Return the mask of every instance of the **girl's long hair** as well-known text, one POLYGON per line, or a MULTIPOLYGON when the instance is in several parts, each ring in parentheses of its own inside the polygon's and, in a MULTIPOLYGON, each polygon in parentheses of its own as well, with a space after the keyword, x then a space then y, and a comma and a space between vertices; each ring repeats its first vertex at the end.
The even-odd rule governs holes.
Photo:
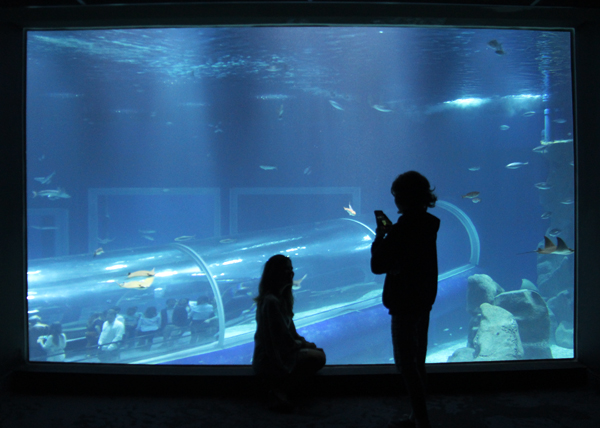
POLYGON ((60 323, 59 322, 55 322, 50 325, 49 333, 52 338, 52 342, 57 346, 59 345, 59 340, 62 333, 62 327, 60 323))
MULTIPOLYGON (((278 254, 271 257, 265 264, 259 285, 259 295, 254 299, 260 307, 266 295, 271 294, 278 295, 281 289, 285 286, 289 276, 287 269, 290 259, 286 256, 278 254)), ((292 292, 292 286, 287 286, 281 296, 283 301, 285 311, 291 316, 293 316, 293 310, 294 300, 292 292)))

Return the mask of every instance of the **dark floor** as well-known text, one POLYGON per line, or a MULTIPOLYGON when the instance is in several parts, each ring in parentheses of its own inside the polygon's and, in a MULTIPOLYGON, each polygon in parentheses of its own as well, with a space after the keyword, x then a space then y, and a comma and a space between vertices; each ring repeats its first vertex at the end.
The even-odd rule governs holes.
MULTIPOLYGON (((387 389, 382 394, 377 391, 378 378, 345 377, 341 387, 334 389, 331 385, 340 383, 328 376, 324 382, 311 385, 317 390, 315 395, 303 393, 295 399, 296 409, 292 414, 280 414, 268 411, 263 393, 254 391, 247 377, 243 381, 224 381, 229 386, 211 389, 210 381, 189 379, 184 382, 167 378, 150 377, 138 382, 141 378, 121 377, 113 384, 110 376, 95 377, 73 374, 43 376, 17 373, 3 379, 0 397, 0 428, 51 428, 166 427, 248 427, 313 427, 317 428, 340 427, 385 427, 389 419, 397 413, 408 412, 408 398, 400 392, 398 396, 387 389), (138 388, 129 388, 122 380, 138 383, 138 388), (227 389, 234 389, 237 382, 243 386, 228 394, 227 389), (115 393, 103 391, 108 386, 115 393)), ((434 427, 541 428, 598 428, 600 424, 600 396, 597 379, 585 370, 581 381, 568 381, 574 376, 556 376, 557 385, 552 388, 553 372, 547 372, 545 381, 533 380, 534 387, 509 387, 504 375, 497 376, 481 373, 466 380, 467 384, 459 385, 461 377, 434 377, 429 399, 430 416, 434 427)), ((525 373, 515 378, 532 383, 525 373)), ((214 376, 213 381, 217 382, 221 379, 214 376)))

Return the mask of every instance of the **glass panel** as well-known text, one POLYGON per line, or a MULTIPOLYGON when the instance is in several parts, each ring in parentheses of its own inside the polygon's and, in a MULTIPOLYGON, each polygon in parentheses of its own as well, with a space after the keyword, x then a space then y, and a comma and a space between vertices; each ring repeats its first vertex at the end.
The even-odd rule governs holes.
POLYGON ((28 31, 27 90, 28 284, 30 360, 99 363, 168 364, 251 364, 256 293, 265 260, 279 252, 291 256, 297 279, 307 276, 295 290, 295 320, 299 332, 325 349, 330 364, 386 364, 392 362, 389 316, 381 304, 382 277, 369 272, 370 248, 375 227, 373 210, 383 209, 393 221, 397 211, 389 189, 397 174, 414 169, 427 176, 440 200, 431 213, 442 220, 438 238, 439 283, 437 300, 432 310, 427 361, 431 363, 573 357, 574 281, 574 155, 570 32, 553 31, 441 28, 309 27, 242 27, 58 31, 28 31), (42 349, 52 323, 60 323, 67 340, 66 350, 42 349), (116 306, 125 331, 100 336, 100 330, 116 306), (507 326, 517 326, 512 337, 493 338, 507 326))

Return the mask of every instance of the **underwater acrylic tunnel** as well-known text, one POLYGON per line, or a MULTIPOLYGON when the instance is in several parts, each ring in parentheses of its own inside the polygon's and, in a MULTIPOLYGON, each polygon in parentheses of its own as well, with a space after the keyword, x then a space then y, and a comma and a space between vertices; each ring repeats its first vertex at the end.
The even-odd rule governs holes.
MULTIPOLYGON (((207 296, 214 309, 215 316, 201 341, 191 341, 187 330, 161 344, 162 336, 156 336, 150 349, 132 346, 122 351, 120 363, 145 364, 250 364, 255 326, 255 297, 264 264, 272 255, 279 253, 291 256, 295 267, 295 322, 299 330, 328 351, 328 360, 334 364, 373 364, 390 363, 388 317, 381 303, 383 277, 370 273, 370 249, 374 234, 374 220, 366 215, 223 237, 174 243, 169 245, 110 251, 95 256, 91 254, 30 261, 28 269, 28 316, 39 315, 47 324, 59 320, 68 339, 67 362, 98 363, 85 340, 86 324, 93 313, 117 307, 124 316, 130 307, 141 313, 153 305, 159 312, 165 307, 167 299, 188 299, 193 305, 200 296, 207 296), (371 341, 371 346, 352 347, 363 341, 371 341), (367 329, 366 337, 356 340, 362 329, 367 329)), ((453 311, 465 311, 466 276, 473 274, 479 261, 479 238, 474 225, 465 213, 450 203, 438 200, 435 213, 442 221, 438 242, 440 275, 438 297, 432 313, 432 321, 453 311)))

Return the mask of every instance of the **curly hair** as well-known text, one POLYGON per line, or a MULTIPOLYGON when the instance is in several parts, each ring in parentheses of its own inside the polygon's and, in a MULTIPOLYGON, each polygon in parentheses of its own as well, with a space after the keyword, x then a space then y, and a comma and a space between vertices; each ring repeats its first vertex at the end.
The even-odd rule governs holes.
POLYGON ((431 189, 428 179, 421 174, 415 171, 408 171, 398 176, 394 181, 391 187, 391 193, 399 204, 404 207, 411 208, 434 208, 437 200, 437 196, 433 192, 435 188, 431 189))

